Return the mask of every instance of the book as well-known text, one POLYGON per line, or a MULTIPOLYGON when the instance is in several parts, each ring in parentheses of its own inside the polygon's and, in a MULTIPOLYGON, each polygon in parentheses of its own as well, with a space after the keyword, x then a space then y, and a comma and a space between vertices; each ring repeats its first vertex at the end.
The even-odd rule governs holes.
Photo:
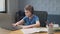
POLYGON ((48 29, 46 28, 31 28, 27 29, 19 29, 25 34, 29 34, 37 32, 48 32, 48 29))

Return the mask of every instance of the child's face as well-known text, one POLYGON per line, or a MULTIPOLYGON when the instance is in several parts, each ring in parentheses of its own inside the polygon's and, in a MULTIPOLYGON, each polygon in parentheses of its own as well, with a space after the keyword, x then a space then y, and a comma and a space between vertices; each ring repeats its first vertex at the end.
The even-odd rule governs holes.
POLYGON ((33 14, 28 10, 25 10, 25 14, 28 18, 29 17, 33 14))

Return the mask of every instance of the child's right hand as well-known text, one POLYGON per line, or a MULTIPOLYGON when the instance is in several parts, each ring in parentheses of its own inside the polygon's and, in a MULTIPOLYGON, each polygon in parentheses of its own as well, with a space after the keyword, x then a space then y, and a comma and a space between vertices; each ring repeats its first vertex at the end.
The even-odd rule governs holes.
POLYGON ((16 28, 17 24, 12 24, 14 28, 15 26, 16 28))

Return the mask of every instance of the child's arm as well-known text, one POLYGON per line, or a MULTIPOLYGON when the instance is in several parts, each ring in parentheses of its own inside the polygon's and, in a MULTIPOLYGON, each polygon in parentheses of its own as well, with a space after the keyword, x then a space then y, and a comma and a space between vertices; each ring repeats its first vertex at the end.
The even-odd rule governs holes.
POLYGON ((29 25, 27 26, 23 26, 24 29, 27 28, 39 27, 40 27, 40 22, 38 21, 36 21, 36 24, 29 25))
POLYGON ((17 23, 13 24, 13 26, 17 26, 17 25, 25 23, 24 22, 23 18, 22 20, 18 21, 17 23))

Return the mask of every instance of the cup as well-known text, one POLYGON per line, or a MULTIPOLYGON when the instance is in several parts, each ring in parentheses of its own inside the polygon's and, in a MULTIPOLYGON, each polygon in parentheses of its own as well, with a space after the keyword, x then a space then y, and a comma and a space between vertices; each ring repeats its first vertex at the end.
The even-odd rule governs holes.
POLYGON ((53 25, 53 23, 49 23, 51 24, 48 24, 47 30, 48 28, 48 34, 54 34, 53 25))

